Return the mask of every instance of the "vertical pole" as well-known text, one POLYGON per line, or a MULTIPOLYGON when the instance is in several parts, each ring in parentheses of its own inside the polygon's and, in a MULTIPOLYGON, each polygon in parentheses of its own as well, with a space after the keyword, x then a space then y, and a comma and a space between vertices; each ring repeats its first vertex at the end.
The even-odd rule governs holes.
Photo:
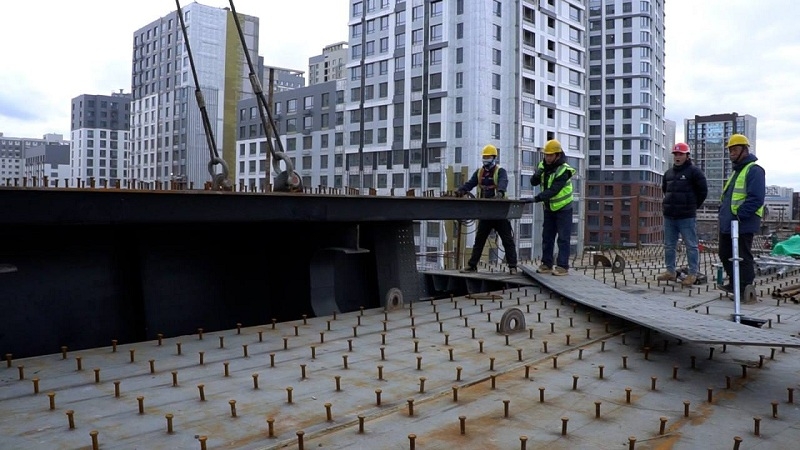
MULTIPOLYGON (((274 98, 274 68, 270 67, 269 70, 269 75, 267 105, 270 113, 270 117, 274 117, 275 110, 273 106, 274 98)), ((265 176, 265 192, 271 192, 271 161, 270 163, 271 154, 269 150, 266 153, 265 176)), ((273 138, 272 133, 272 127, 268 126, 265 131, 267 142, 268 140, 267 147, 271 149, 272 145, 271 139, 273 138)), ((280 137, 276 135, 275 139, 280 139, 280 137)))
POLYGON ((740 281, 739 262, 740 261, 738 247, 738 220, 732 220, 731 225, 732 246, 733 276, 734 299, 735 305, 734 320, 736 323, 740 323, 741 314, 740 311, 740 300, 741 302, 739 285, 740 281))

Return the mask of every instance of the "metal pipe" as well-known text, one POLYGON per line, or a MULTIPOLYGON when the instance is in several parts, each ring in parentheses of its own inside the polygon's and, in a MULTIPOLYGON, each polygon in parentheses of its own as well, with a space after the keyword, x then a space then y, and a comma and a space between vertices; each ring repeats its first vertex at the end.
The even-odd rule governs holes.
POLYGON ((740 257, 739 259, 738 242, 739 238, 738 235, 738 220, 732 220, 731 223, 732 251, 733 257, 732 256, 733 266, 733 281, 732 286, 734 290, 734 302, 735 306, 734 319, 735 323, 740 323, 741 316, 740 307, 741 295, 739 287, 740 280, 739 265, 740 257))

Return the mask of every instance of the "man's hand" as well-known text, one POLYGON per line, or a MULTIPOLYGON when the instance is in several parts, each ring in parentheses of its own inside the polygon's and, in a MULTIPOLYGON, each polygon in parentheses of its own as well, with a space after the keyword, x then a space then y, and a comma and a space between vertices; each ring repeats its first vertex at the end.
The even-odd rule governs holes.
POLYGON ((533 197, 533 202, 536 203, 542 202, 542 200, 539 194, 538 194, 533 197))

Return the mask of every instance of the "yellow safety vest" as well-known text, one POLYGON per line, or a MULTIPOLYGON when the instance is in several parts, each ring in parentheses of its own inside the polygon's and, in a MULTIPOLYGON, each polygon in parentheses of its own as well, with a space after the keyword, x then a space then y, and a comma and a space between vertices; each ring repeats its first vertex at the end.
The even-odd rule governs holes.
MULTIPOLYGON (((734 215, 738 214, 738 209, 744 202, 747 196, 746 189, 746 178, 750 168, 756 162, 751 162, 744 166, 743 168, 736 177, 731 198, 731 210, 734 215)), ((725 193, 734 174, 729 178, 725 183, 721 200, 724 198, 725 193)), ((763 205, 756 210, 756 216, 762 217, 764 208, 763 205)))
MULTIPOLYGON (((547 200, 550 206, 550 211, 555 211, 559 210, 573 202, 573 188, 571 180, 553 197, 551 199, 547 200)), ((548 189, 553 183, 555 179, 562 175, 565 171, 569 170, 574 176, 575 169, 564 162, 555 173, 553 173, 547 178, 542 178, 543 190, 548 189)), ((544 166, 543 162, 539 162, 539 169, 544 170, 544 166)))
POLYGON ((488 189, 497 189, 499 173, 499 167, 496 163, 493 169, 493 174, 492 176, 494 184, 492 187, 486 187, 482 185, 482 181, 485 171, 484 167, 479 167, 478 180, 478 184, 477 186, 479 190, 488 189))

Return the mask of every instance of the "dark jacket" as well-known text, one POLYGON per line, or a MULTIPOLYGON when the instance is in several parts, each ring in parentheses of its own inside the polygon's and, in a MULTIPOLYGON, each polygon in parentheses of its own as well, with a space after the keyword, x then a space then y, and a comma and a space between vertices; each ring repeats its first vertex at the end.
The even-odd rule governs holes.
POLYGON ((719 227, 721 233, 731 233, 731 221, 737 218, 739 223, 739 233, 760 233, 761 218, 755 214, 759 208, 764 205, 766 185, 764 169, 755 163, 749 170, 745 181, 746 191, 746 198, 743 204, 739 207, 737 217, 734 216, 731 210, 731 198, 736 179, 746 164, 759 160, 755 155, 749 154, 744 160, 733 165, 733 173, 727 190, 723 192, 721 205, 719 213, 719 227))
POLYGON ((505 197, 505 193, 508 185, 508 177, 505 169, 496 164, 490 169, 483 169, 483 176, 481 180, 478 179, 481 169, 476 170, 473 174, 471 178, 458 189, 459 192, 469 192, 480 183, 483 189, 479 189, 476 197, 481 198, 486 198, 505 197), (495 187, 495 171, 497 171, 497 183, 495 187))
POLYGON ((708 192, 707 180, 702 170, 693 164, 689 158, 682 165, 675 165, 666 171, 662 180, 663 206, 663 217, 676 220, 696 217, 696 212, 706 199, 708 192))
MULTIPOLYGON (((571 179, 573 172, 566 169, 562 175, 554 179, 552 185, 534 196, 534 202, 544 202, 544 206, 545 210, 549 210, 549 204, 547 201, 557 195, 571 179)), ((565 156, 562 152, 559 157, 551 164, 542 161, 543 170, 539 169, 531 176, 530 180, 531 186, 537 186, 541 184, 543 179, 556 172, 562 164, 566 164, 566 160, 565 156)), ((568 205, 560 210, 571 210, 572 205, 568 205)))

